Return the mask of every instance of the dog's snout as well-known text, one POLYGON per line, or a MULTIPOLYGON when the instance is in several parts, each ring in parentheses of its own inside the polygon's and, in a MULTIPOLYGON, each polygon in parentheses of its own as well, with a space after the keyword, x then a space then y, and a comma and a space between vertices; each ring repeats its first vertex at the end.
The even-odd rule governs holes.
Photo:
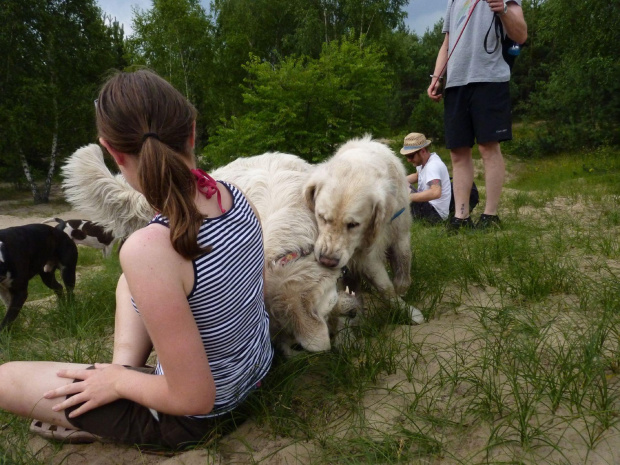
POLYGON ((339 260, 334 258, 323 255, 321 255, 319 261, 322 265, 331 268, 337 267, 339 263, 339 260))
POLYGON ((346 314, 347 317, 351 319, 355 318, 357 315, 357 309, 351 309, 353 310, 349 310, 346 314))

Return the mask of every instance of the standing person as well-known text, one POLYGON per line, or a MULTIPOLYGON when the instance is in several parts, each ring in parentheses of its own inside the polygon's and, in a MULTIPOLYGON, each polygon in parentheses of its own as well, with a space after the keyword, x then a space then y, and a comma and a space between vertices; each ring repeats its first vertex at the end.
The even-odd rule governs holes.
POLYGON ((56 362, 11 362, 0 366, 0 408, 14 413, 54 425, 57 438, 84 431, 118 442, 176 449, 200 441, 236 408, 267 374, 272 358, 268 319, 263 299, 263 250, 261 226, 249 202, 237 188, 225 182, 217 182, 195 167, 194 146, 196 112, 193 106, 166 81, 148 70, 115 74, 103 87, 95 104, 99 141, 109 151, 129 184, 144 195, 157 214, 147 226, 131 235, 121 249, 120 260, 123 272, 117 287, 113 364, 84 365, 56 362), (157 352, 157 366, 152 370, 142 369, 152 348, 157 352))
POLYGON ((433 75, 427 93, 432 100, 439 101, 442 96, 440 88, 444 79, 443 70, 447 68, 447 78, 445 84, 444 121, 446 136, 446 147, 450 149, 453 168, 453 183, 455 202, 455 215, 449 224, 450 230, 474 226, 470 217, 468 197, 472 186, 474 173, 472 157, 472 147, 476 141, 484 164, 486 199, 484 211, 475 227, 482 229, 492 225, 499 226, 500 221, 497 212, 505 175, 505 166, 499 143, 512 139, 509 85, 510 69, 502 54, 501 38, 496 37, 494 23, 497 14, 506 34, 517 43, 524 43, 527 37, 527 27, 521 6, 521 0, 448 0, 443 29, 445 37, 438 54, 433 75))
POLYGON ((416 173, 408 174, 407 181, 411 184, 417 184, 417 189, 410 194, 411 214, 414 219, 422 219, 434 224, 442 222, 448 218, 451 198, 451 182, 447 167, 438 155, 429 151, 428 147, 431 143, 422 133, 409 133, 404 140, 404 145, 400 152, 411 163, 416 167, 416 173))

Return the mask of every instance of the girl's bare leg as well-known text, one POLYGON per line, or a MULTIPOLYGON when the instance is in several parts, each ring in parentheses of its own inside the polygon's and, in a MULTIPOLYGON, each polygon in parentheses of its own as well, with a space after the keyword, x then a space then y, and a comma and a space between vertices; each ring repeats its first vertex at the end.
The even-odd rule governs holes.
POLYGON ((36 419, 68 428, 74 428, 67 420, 63 411, 57 412, 52 410, 53 406, 63 401, 65 397, 60 397, 53 399, 47 399, 43 397, 46 392, 70 383, 72 379, 60 378, 56 374, 59 370, 67 368, 80 369, 86 368, 90 365, 75 364, 56 362, 19 362, 6 363, 0 366, 0 409, 22 416, 36 419))

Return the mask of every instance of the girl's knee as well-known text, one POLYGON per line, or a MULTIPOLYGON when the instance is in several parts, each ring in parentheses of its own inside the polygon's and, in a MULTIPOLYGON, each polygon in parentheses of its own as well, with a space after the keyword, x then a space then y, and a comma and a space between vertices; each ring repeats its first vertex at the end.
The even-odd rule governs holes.
POLYGON ((14 371, 14 365, 18 362, 7 362, 5 363, 0 365, 0 384, 4 384, 7 381, 12 378, 12 375, 14 371))

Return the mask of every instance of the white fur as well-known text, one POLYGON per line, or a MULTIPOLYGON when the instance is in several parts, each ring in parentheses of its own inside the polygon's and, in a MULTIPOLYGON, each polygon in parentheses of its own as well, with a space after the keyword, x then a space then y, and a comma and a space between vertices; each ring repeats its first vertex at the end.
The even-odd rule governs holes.
POLYGON ((317 231, 312 212, 306 207, 302 197, 302 189, 313 167, 296 156, 279 153, 268 153, 248 158, 240 158, 212 173, 212 177, 234 183, 244 192, 257 209, 263 228, 266 264, 265 271, 265 300, 270 313, 272 334, 286 346, 294 340, 310 351, 329 350, 330 344, 327 320, 336 303, 335 299, 325 296, 336 297, 336 282, 339 276, 339 270, 329 270, 317 263, 312 254, 301 257, 284 265, 277 263, 278 258, 291 251, 311 250, 316 239, 317 231))
MULTIPOLYGON (((319 265, 312 253, 282 265, 277 259, 291 251, 311 250, 316 240, 317 230, 313 214, 306 206, 302 196, 302 189, 314 167, 292 155, 277 153, 268 153, 250 158, 241 158, 211 173, 214 178, 230 182, 238 186, 257 209, 262 224, 265 248, 265 301, 271 316, 270 323, 273 337, 284 347, 296 341, 309 351, 329 350, 330 346, 328 318, 337 303, 336 284, 340 271, 319 265)), ((95 221, 111 229, 116 237, 125 237, 148 222, 154 213, 143 196, 129 186, 121 175, 112 175, 104 164, 100 147, 93 144, 75 151, 63 168, 65 194, 70 203, 95 221)))
MULTIPOLYGON (((409 191, 404 167, 400 159, 385 145, 366 136, 346 142, 333 156, 314 170, 304 188, 304 196, 308 206, 315 214, 319 231, 314 250, 317 260, 326 266, 339 269, 347 265, 354 274, 364 276, 380 291, 390 297, 404 293, 410 285, 410 270, 411 258, 410 235, 409 191), (394 277, 391 281, 385 267, 385 259, 388 256, 394 277)), ((410 315, 413 322, 419 323, 423 321, 422 313, 414 307, 410 307, 410 315)))
POLYGON ((154 212, 144 197, 138 192, 132 189, 121 174, 113 175, 105 165, 101 148, 94 143, 81 148, 69 157, 62 169, 63 187, 66 199, 70 203, 92 221, 101 224, 106 230, 110 230, 116 238, 122 239, 127 237, 134 231, 146 225, 150 219, 154 216, 154 212))

